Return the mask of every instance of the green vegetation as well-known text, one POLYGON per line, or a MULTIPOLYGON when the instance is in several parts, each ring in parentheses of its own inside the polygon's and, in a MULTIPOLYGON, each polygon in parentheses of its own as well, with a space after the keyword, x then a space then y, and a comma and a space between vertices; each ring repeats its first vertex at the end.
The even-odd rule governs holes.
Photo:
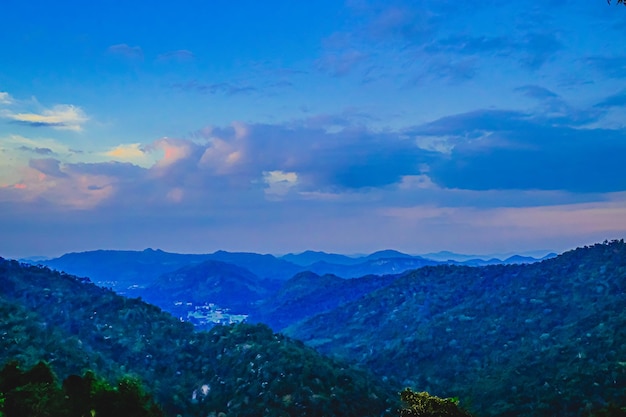
POLYGON ((0 363, 15 359, 25 366, 32 367, 42 360, 50 364, 56 374, 66 378, 70 375, 84 375, 88 369, 110 382, 130 376, 144 382, 146 388, 162 406, 166 416, 205 416, 211 414, 270 416, 381 416, 396 408, 393 391, 366 373, 324 357, 302 343, 272 332, 267 326, 244 324, 216 327, 207 332, 195 332, 191 324, 185 323, 138 299, 128 299, 83 280, 43 268, 0 259, 0 363))
MULTIPOLYGON (((329 359, 301 342, 274 332, 264 324, 219 325, 204 333, 139 299, 125 298, 73 276, 0 258, 0 364, 16 359, 27 371, 9 363, 2 372, 2 381, 11 380, 10 373, 36 375, 40 383, 0 389, 0 417, 13 417, 9 412, 23 399, 28 415, 50 415, 36 411, 67 407, 67 392, 83 392, 99 387, 111 397, 128 392, 146 411, 159 412, 146 392, 150 392, 168 416, 386 416, 399 408, 396 392, 403 387, 414 387, 401 393, 406 406, 398 412, 403 416, 468 415, 451 396, 458 394, 477 416, 554 416, 624 417, 626 389, 626 244, 620 240, 573 250, 553 259, 530 265, 497 265, 485 267, 449 266, 426 267, 397 276, 346 281, 304 273, 290 281, 265 307, 277 323, 292 323, 291 311, 301 307, 304 320, 287 328, 288 333, 336 359, 329 359), (373 370, 376 377, 356 368, 373 370), (64 379, 60 387, 54 374, 64 379), (357 294, 341 294, 355 289, 357 294), (420 391, 435 393, 441 398, 420 391)), ((84 415, 86 407, 83 403, 72 416, 84 415)))
POLYGON ((626 407, 620 407, 613 404, 609 404, 609 405, 601 409, 589 414, 592 417, 626 417, 626 407))
POLYGON ((326 354, 370 369, 381 378, 388 380, 398 390, 408 386, 444 396, 457 395, 471 402, 473 412, 482 416, 516 415, 521 416, 575 416, 582 410, 596 410, 608 403, 626 404, 626 254, 626 244, 621 240, 578 249, 539 263, 524 265, 497 265, 484 267, 447 266, 427 267, 404 274, 389 285, 341 307, 288 328, 285 332, 326 354))
POLYGON ((276 331, 281 331, 285 328, 299 321, 321 313, 331 311, 339 306, 355 300, 375 290, 388 285, 394 280, 395 276, 379 276, 371 275, 356 279, 343 279, 333 275, 326 275, 320 276, 311 272, 304 272, 296 275, 284 283, 281 289, 255 306, 249 318, 249 321, 262 322, 268 325, 276 331))
POLYGON ((410 388, 406 388, 400 394, 403 407, 400 411, 400 417, 471 417, 471 414, 460 407, 458 398, 447 398, 443 399, 432 395, 426 392, 413 392, 410 388))
POLYGON ((28 370, 22 371, 17 362, 8 362, 0 372, 0 416, 11 417, 89 417, 116 417, 120 416, 135 417, 162 417, 163 413, 150 396, 146 394, 138 381, 131 378, 123 378, 113 387, 89 371, 82 376, 70 375, 60 384, 47 363, 39 362, 28 370))

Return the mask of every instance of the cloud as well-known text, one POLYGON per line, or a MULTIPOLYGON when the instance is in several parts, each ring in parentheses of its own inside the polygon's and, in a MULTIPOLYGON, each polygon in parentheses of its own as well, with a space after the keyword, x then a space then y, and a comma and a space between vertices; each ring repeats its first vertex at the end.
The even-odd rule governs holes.
POLYGON ((227 82, 219 83, 201 83, 195 80, 193 81, 173 84, 173 87, 185 91, 192 91, 204 94, 209 94, 213 95, 220 94, 230 95, 249 94, 257 91, 258 89, 251 85, 247 85, 235 84, 227 82))
POLYGON ((293 172, 286 172, 277 170, 275 171, 266 171, 262 172, 263 180, 267 186, 265 190, 266 195, 274 197, 277 196, 282 196, 288 193, 291 189, 297 185, 298 179, 297 173, 293 172))
POLYGON ((60 161, 50 158, 46 158, 44 159, 31 159, 29 163, 29 167, 34 169, 40 172, 45 175, 56 178, 63 178, 68 176, 60 170, 60 161))
MULTIPOLYGON (((381 222, 387 217, 387 229, 394 232, 397 239, 402 240, 418 236, 428 236, 428 244, 437 247, 452 247, 458 242, 469 241, 473 247, 490 247, 496 252, 519 251, 521 247, 537 249, 537 242, 548 248, 570 249, 573 241, 579 245, 596 242, 611 237, 621 237, 626 231, 626 201, 623 195, 606 200, 584 203, 541 205, 514 207, 477 207, 471 204, 452 206, 426 204, 404 207, 388 207, 380 208, 377 217, 381 222)), ((479 202, 484 191, 475 198, 479 202)))
POLYGON ((157 56, 157 62, 189 62, 194 60, 195 58, 194 54, 188 50, 174 50, 176 51, 171 51, 161 54, 157 56))
POLYGON ((549 32, 533 32, 525 34, 515 46, 522 51, 520 62, 531 69, 536 70, 540 68, 555 56, 557 52, 563 49, 563 45, 560 41, 555 33, 549 32))
POLYGON ((113 160, 125 162, 131 162, 143 167, 148 167, 152 165, 158 157, 152 154, 154 152, 147 151, 144 146, 139 143, 133 143, 131 144, 121 144, 103 153, 104 156, 112 159, 113 160))
POLYGON ((31 205, 35 203, 42 208, 57 209, 88 210, 94 209, 112 197, 114 193, 114 184, 116 179, 99 173, 94 175, 74 171, 72 164, 64 164, 57 160, 50 158, 30 160, 28 168, 24 168, 21 180, 11 186, 0 190, 0 201, 10 201, 14 204, 26 204, 31 205))
POLYGON ((506 59, 516 57, 519 63, 533 70, 539 69, 559 51, 564 48, 562 44, 554 33, 545 32, 525 32, 515 35, 494 35, 490 36, 484 35, 465 35, 457 34, 435 41, 424 48, 424 52, 431 54, 459 55, 487 57, 506 59))
POLYGON ((538 101, 538 107, 532 110, 534 114, 533 118, 537 121, 542 120, 553 125, 576 126, 587 126, 598 121, 603 117, 605 112, 598 109, 598 105, 591 108, 575 108, 568 104, 561 96, 546 88, 536 85, 524 85, 513 90, 521 93, 525 96, 534 99, 538 101))
POLYGON ((591 56, 586 58, 586 62, 606 77, 619 79, 626 78, 626 55, 620 56, 591 56))
POLYGON ((17 148, 18 150, 35 153, 41 155, 50 155, 54 153, 52 149, 44 147, 36 147, 34 148, 26 146, 19 146, 21 147, 17 148))
POLYGON ((142 49, 138 46, 130 46, 124 43, 125 44, 120 44, 112 45, 107 48, 107 51, 109 54, 119 56, 131 60, 143 60, 143 53, 142 49))
MULTIPOLYGON (((625 150, 621 131, 556 125, 532 112, 482 110, 449 116, 403 130, 372 130, 337 116, 279 124, 241 124, 203 129, 190 139, 162 138, 145 145, 127 144, 108 150, 126 162, 71 163, 54 158, 33 158, 17 170, 19 178, 0 187, 0 207, 6 215, 1 220, 3 226, 26 216, 36 223, 44 218, 63 229, 101 230, 96 235, 127 239, 146 239, 166 249, 173 235, 184 234, 176 250, 207 250, 207 241, 219 248, 242 250, 241 241, 267 251, 287 246, 292 250, 333 243, 335 249, 352 251, 386 246, 413 248, 418 236, 423 245, 448 247, 458 238, 491 247, 536 244, 536 237, 545 238, 548 246, 559 243, 559 235, 580 239, 626 229, 624 211, 626 173, 621 160, 625 150), (129 162, 143 153, 157 161, 141 167, 129 162)), ((115 246, 115 239, 98 241, 98 245, 115 246)), ((36 147, 30 142, 15 142, 15 146, 36 147)))
POLYGON ((625 190, 626 168, 620 160, 626 149, 622 131, 597 128, 581 129, 565 125, 560 118, 557 125, 553 124, 551 119, 519 112, 489 111, 479 111, 444 118, 410 130, 416 134, 446 137, 452 148, 447 156, 431 161, 429 174, 433 181, 441 187, 479 190, 500 189, 519 189, 566 190, 572 192, 612 192, 625 190))
POLYGON ((622 107, 626 106, 626 89, 616 94, 611 95, 595 105, 594 107, 601 108, 622 107))
POLYGON ((361 35, 370 42, 396 43, 403 45, 420 44, 432 38, 440 26, 440 19, 437 2, 424 1, 418 6, 405 2, 396 2, 392 3, 384 2, 364 4, 353 9, 358 17, 364 21, 364 25, 360 29, 361 35))
POLYGON ((62 104, 54 106, 50 109, 46 109, 38 113, 16 113, 6 112, 2 115, 7 118, 19 123, 35 127, 51 127, 55 129, 64 130, 81 131, 83 125, 88 119, 83 110, 78 106, 62 104))
POLYGON ((517 45, 510 37, 504 36, 489 36, 483 35, 477 36, 456 34, 451 36, 444 38, 438 40, 425 46, 424 51, 430 53, 453 53, 465 55, 473 55, 487 53, 502 57, 508 57, 517 45))
POLYGON ((0 92, 0 104, 8 105, 13 103, 13 100, 11 96, 6 92, 0 92))
POLYGON ((328 52, 322 57, 316 61, 317 68, 321 71, 337 77, 347 75, 357 68, 359 65, 367 60, 368 56, 360 51, 354 50, 346 50, 348 51, 332 52, 328 52))
POLYGON ((297 172, 299 191, 331 191, 335 189, 354 189, 383 186, 397 182, 403 174, 417 172, 419 164, 427 153, 395 134, 373 132, 366 129, 347 125, 342 126, 333 121, 334 129, 329 131, 319 124, 311 125, 307 122, 284 125, 252 124, 239 126, 240 131, 245 126, 245 133, 237 135, 236 129, 215 131, 203 158, 204 164, 210 160, 212 166, 219 167, 220 171, 245 176, 251 179, 258 177, 259 173, 276 171, 297 172))
POLYGON ((218 137, 214 137, 210 139, 209 146, 206 147, 199 162, 200 166, 207 168, 220 175, 225 175, 232 172, 238 164, 242 163, 246 155, 246 144, 239 144, 237 140, 225 140, 218 137))
POLYGON ((147 149, 157 149, 163 151, 163 158, 158 161, 156 165, 159 167, 164 167, 172 165, 191 156, 198 146, 189 141, 172 138, 163 138, 154 142, 152 146, 147 149))
POLYGON ((554 99, 559 97, 557 94, 546 88, 536 85, 525 85, 515 89, 515 91, 520 92, 526 96, 534 99, 541 100, 554 99))
MULTIPOLYGON (((31 159, 24 174, 12 184, 14 193, 63 205, 61 198, 71 202, 70 207, 130 207, 148 204, 155 208, 176 205, 192 212, 201 212, 208 204, 216 210, 222 207, 247 207, 268 200, 297 204, 308 202, 330 203, 405 204, 410 201, 422 204, 426 201, 462 205, 495 193, 506 198, 493 204, 522 204, 526 201, 560 201, 561 195, 586 195, 625 191, 626 168, 621 160, 626 148, 621 131, 595 128, 581 129, 533 112, 482 110, 453 115, 407 129, 380 131, 369 129, 340 116, 300 120, 284 124, 258 124, 234 123, 230 126, 206 128, 194 135, 194 139, 161 138, 148 145, 124 144, 106 151, 101 155, 124 162, 69 163, 50 158, 31 159)), ((551 95, 542 89, 525 87, 519 91, 542 97, 551 95)))

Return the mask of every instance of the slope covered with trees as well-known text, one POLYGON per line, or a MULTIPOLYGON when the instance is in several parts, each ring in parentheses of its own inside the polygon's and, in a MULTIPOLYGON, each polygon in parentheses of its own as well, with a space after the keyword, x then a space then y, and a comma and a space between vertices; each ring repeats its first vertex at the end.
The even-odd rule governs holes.
POLYGON ((368 367, 381 377, 392 381, 397 388, 409 387, 443 396, 457 396, 479 415, 579 415, 582 410, 592 410, 612 402, 625 404, 626 400, 626 252, 626 244, 621 240, 570 251, 556 258, 533 264, 479 267, 447 266, 427 267, 404 274, 390 285, 334 310, 288 328, 285 332, 324 352, 368 367))
POLYGON ((111 382, 129 375, 143 381, 146 391, 153 393, 167 415, 204 415, 223 412, 229 415, 273 415, 378 416, 394 408, 395 394, 367 374, 321 356, 301 343, 274 333, 264 325, 249 325, 217 326, 208 332, 195 332, 192 325, 185 323, 138 299, 128 299, 83 280, 44 268, 24 265, 14 261, 0 260, 0 313, 4 319, 0 323, 0 364, 15 359, 28 368, 44 359, 62 380, 71 375, 81 375, 89 369, 111 382))
POLYGON ((219 303, 220 306, 229 308, 238 313, 249 313, 254 303, 268 296, 275 291, 280 284, 275 281, 261 279, 246 269, 228 263, 210 260, 196 265, 187 266, 172 272, 161 275, 156 281, 141 292, 142 298, 167 310, 177 302, 190 302, 196 305, 201 305, 207 302, 219 303))
POLYGON ((256 305, 249 320, 256 322, 262 322, 272 327, 275 331, 279 331, 297 322, 324 312, 331 311, 344 304, 357 299, 371 292, 390 284, 397 278, 389 275, 381 276, 371 275, 353 279, 345 279, 332 275, 326 275, 320 276, 311 272, 303 272, 286 281, 279 291, 264 299, 256 305))

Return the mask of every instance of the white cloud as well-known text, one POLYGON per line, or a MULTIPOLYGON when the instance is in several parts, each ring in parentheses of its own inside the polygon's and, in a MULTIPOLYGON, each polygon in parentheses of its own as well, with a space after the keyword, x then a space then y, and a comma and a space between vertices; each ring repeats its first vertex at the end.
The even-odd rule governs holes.
POLYGON ((415 138, 415 143, 417 147, 424 150, 436 152, 448 155, 450 155, 455 146, 453 142, 450 137, 444 136, 434 136, 420 135, 415 138))
POLYGON ((0 104, 3 104, 8 105, 13 103, 13 100, 11 96, 6 92, 0 92, 0 104))
POLYGON ((273 171, 263 171, 263 180, 267 186, 265 190, 266 195, 271 196, 283 196, 287 194, 291 188, 297 185, 298 181, 298 175, 294 172, 286 172, 278 170, 273 171))
POLYGON ((151 153, 146 151, 142 144, 138 143, 133 143, 129 144, 122 144, 110 149, 102 154, 103 155, 111 160, 125 162, 130 162, 142 167, 147 168, 153 165, 156 161, 157 155, 151 155, 151 153))
POLYGON ((4 116, 14 121, 33 126, 46 126, 61 130, 82 131, 82 126, 88 119, 80 107, 72 105, 61 104, 55 106, 51 109, 46 109, 38 113, 17 113, 5 112, 4 116))

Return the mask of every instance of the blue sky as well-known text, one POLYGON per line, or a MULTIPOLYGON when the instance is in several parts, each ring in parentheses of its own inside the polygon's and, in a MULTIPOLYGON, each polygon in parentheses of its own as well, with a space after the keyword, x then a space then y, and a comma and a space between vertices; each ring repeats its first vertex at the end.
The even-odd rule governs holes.
POLYGON ((545 249, 560 251, 626 235, 626 54, 621 41, 626 33, 626 8, 600 0, 580 2, 367 1, 362 0, 303 2, 254 1, 52 2, 4 2, 0 32, 0 256, 58 255, 75 250, 160 248, 175 252, 250 251, 279 254, 309 249, 358 254, 390 247, 414 254, 443 250, 480 254, 545 249))

